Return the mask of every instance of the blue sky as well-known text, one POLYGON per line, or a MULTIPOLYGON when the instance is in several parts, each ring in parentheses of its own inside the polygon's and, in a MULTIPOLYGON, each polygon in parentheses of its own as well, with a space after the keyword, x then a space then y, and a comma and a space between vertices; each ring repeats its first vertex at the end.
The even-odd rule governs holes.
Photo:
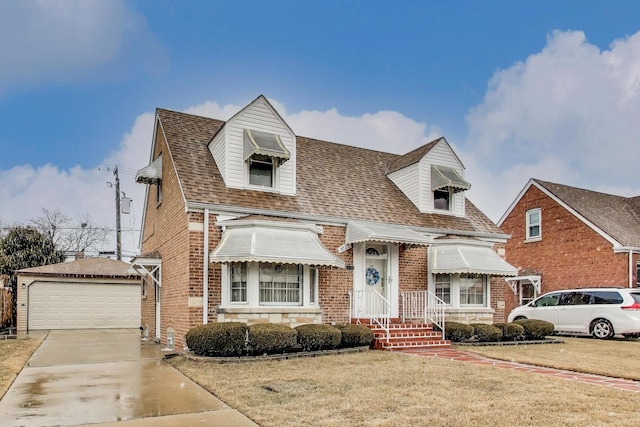
POLYGON ((101 223, 112 224, 113 191, 105 183, 111 179, 105 167, 120 164, 123 190, 134 198, 134 213, 126 221, 133 246, 135 230, 139 228, 143 187, 133 183, 134 170, 147 164, 153 113, 156 106, 224 118, 262 94, 272 100, 297 134, 398 153, 407 152, 435 136, 444 135, 459 153, 473 187, 468 197, 496 221, 530 176, 629 196, 640 194, 640 187, 634 180, 639 157, 640 63, 640 3, 631 1, 493 1, 489 2, 277 1, 46 1, 0 2, 0 218, 5 223, 24 222, 39 214, 40 207, 55 205, 75 217, 87 213, 101 223))

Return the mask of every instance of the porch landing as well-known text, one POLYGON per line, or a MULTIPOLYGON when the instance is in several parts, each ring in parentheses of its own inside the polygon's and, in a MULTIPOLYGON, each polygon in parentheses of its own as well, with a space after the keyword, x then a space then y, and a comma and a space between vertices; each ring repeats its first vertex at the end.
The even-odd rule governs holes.
POLYGON ((434 330, 432 324, 400 322, 400 319, 390 319, 389 332, 389 337, 387 341, 387 332, 379 325, 370 321, 370 319, 352 319, 352 323, 365 325, 373 331, 374 335, 374 341, 371 348, 380 350, 395 351, 413 349, 451 348, 451 341, 443 339, 441 332, 434 330))

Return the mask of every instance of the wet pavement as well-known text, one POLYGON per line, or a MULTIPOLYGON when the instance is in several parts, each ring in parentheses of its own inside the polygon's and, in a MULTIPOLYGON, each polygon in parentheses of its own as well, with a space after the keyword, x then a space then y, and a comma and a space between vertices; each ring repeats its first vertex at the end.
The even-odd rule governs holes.
POLYGON ((415 357, 424 357, 437 358, 497 367, 507 369, 549 376, 562 379, 575 381, 583 383, 603 386, 615 389, 640 393, 640 381, 630 380, 576 372, 572 371, 530 365, 514 362, 503 361, 489 358, 476 354, 462 351, 450 348, 443 348, 439 349, 411 349, 398 352, 415 357))
POLYGON ((163 353, 158 345, 141 341, 139 332, 134 330, 86 330, 82 331, 51 331, 17 378, 0 403, 0 425, 5 426, 50 426, 109 425, 116 422, 121 427, 214 425, 243 427, 257 425, 240 413, 229 407, 162 360, 163 353))

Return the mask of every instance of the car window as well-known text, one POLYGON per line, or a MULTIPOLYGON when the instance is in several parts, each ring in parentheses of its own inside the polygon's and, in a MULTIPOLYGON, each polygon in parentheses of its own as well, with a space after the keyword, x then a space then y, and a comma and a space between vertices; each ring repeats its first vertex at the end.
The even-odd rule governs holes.
POLYGON ((640 293, 630 292, 630 294, 633 298, 635 302, 636 303, 640 303, 640 293))
POLYGON ((623 302, 623 298, 619 292, 613 291, 593 291, 594 297, 594 304, 620 304, 623 302))
POLYGON ((585 305, 590 304, 591 300, 591 293, 587 292, 578 291, 574 292, 569 292, 563 293, 560 299, 560 305, 564 306, 571 305, 585 305))
POLYGON ((560 298, 561 294, 559 293, 553 293, 555 294, 551 294, 545 295, 536 300, 532 305, 534 307, 538 307, 557 306, 559 303, 560 298))

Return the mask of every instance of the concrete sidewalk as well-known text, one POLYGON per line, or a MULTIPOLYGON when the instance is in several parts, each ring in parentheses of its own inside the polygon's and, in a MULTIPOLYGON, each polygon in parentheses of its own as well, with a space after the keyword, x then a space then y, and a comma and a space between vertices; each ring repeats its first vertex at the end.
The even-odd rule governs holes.
POLYGON ((141 341, 139 331, 131 330, 77 330, 73 331, 51 331, 41 346, 34 354, 0 402, 0 417, 3 426, 49 426, 110 425, 116 422, 122 427, 212 425, 245 427, 257 425, 244 415, 228 406, 163 361, 163 354, 158 345, 141 341))

